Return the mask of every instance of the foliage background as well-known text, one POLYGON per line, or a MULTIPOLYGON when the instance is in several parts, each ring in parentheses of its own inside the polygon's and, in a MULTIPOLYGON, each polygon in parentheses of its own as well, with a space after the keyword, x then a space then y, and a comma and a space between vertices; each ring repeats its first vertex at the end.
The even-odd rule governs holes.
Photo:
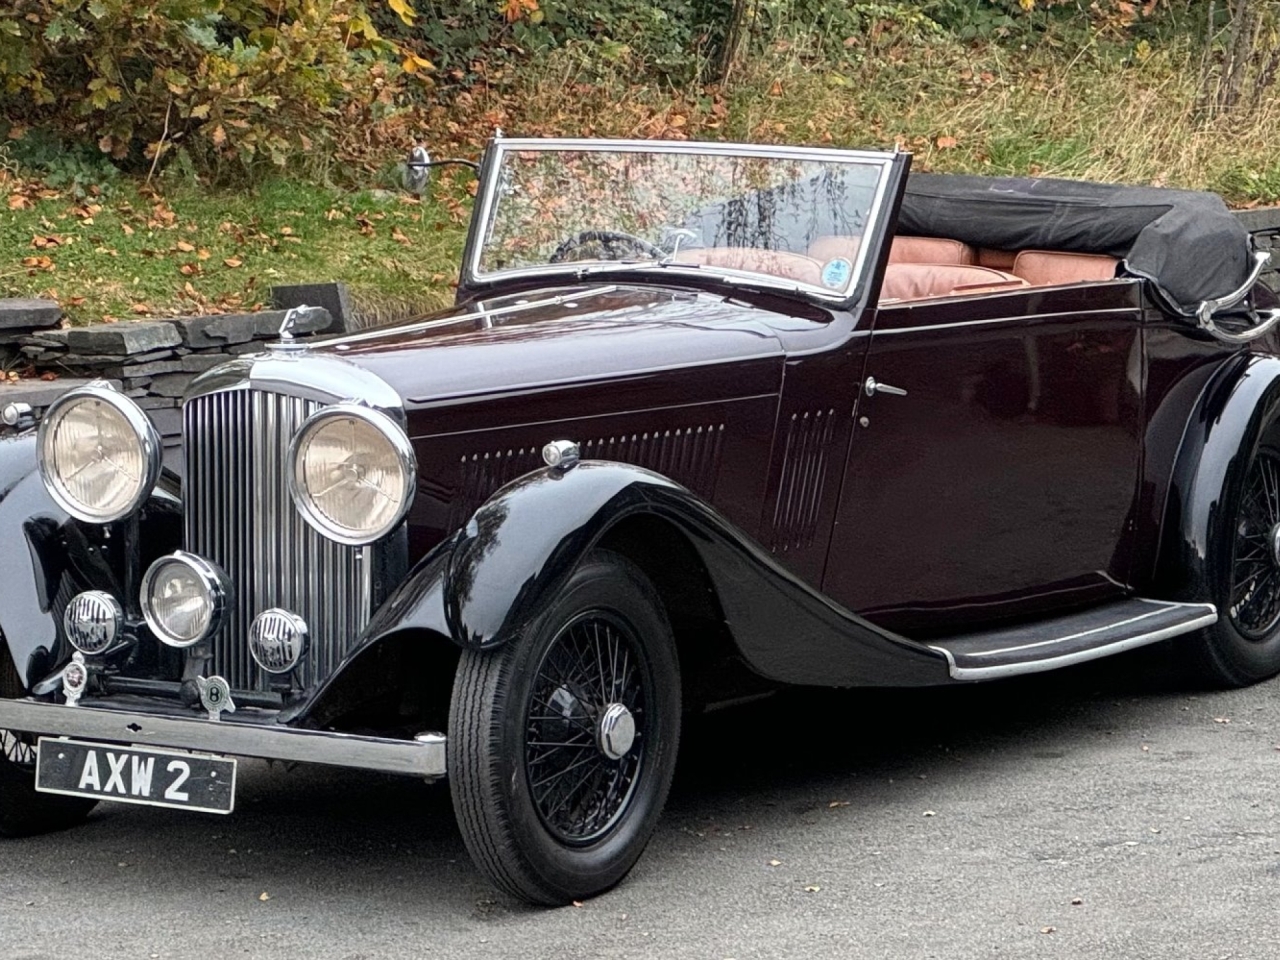
POLYGON ((413 309, 447 301, 473 181, 457 170, 436 178, 431 196, 408 206, 395 192, 397 163, 411 144, 426 141, 437 155, 475 156, 498 126, 509 134, 729 139, 908 148, 916 169, 1052 176, 1176 185, 1217 190, 1238 206, 1280 202, 1279 0, 0 0, 0 216, 0 296, 48 293, 82 305, 76 319, 252 307, 270 282, 345 279, 375 312, 413 309))
MULTIPOLYGON (((1181 129, 1204 128, 1222 115, 1255 116, 1271 109, 1280 58, 1275 0, 642 0, 415 0, 229 0, 0 0, 0 134, 21 145, 15 151, 37 165, 56 152, 82 164, 151 175, 171 165, 215 182, 251 181, 271 168, 301 165, 309 178, 325 179, 337 164, 362 173, 383 163, 417 134, 472 147, 499 121, 529 132, 621 132, 608 113, 578 106, 600 96, 612 97, 629 121, 636 102, 703 106, 733 102, 734 91, 765 92, 800 68, 823 75, 828 91, 802 103, 819 122, 837 107, 839 89, 875 90, 893 102, 898 84, 915 85, 920 94, 956 96, 956 84, 994 61, 1002 90, 1032 99, 1044 91, 1040 71, 1069 65, 1141 86, 1157 66, 1168 72, 1167 110, 1181 129)), ((909 131, 877 131, 875 116, 862 115, 866 142, 909 131)), ((713 117, 695 126, 701 136, 725 127, 713 117)), ((697 109, 685 112, 687 124, 701 118, 697 109)))

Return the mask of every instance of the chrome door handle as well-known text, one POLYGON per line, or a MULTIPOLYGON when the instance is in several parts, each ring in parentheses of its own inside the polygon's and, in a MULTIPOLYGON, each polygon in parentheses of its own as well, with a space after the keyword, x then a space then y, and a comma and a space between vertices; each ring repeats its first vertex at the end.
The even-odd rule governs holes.
POLYGON ((898 396, 906 396, 908 392, 904 389, 883 383, 877 381, 874 376, 868 376, 864 384, 864 391, 869 398, 877 393, 898 396))

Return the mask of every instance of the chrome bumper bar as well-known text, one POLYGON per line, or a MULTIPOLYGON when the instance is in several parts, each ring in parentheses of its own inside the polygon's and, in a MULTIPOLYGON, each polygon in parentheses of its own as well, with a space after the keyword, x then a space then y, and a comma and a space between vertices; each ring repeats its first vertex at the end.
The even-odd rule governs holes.
POLYGON ((446 772, 445 735, 427 732, 409 741, 241 722, 213 722, 204 718, 167 717, 82 706, 73 707, 25 700, 0 700, 0 729, 53 736, 63 736, 142 746, 164 747, 257 758, 321 764, 429 778, 443 777, 446 772))

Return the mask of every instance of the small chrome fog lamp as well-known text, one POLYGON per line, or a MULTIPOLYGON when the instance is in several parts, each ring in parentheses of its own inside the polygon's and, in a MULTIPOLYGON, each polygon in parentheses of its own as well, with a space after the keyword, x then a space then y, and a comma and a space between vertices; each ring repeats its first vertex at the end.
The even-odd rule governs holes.
POLYGON ((262 612, 253 621, 250 627, 248 640, 250 652, 256 663, 267 673, 276 674, 287 673, 296 667, 305 653, 308 639, 308 628, 303 618, 289 611, 278 608, 273 608, 262 612))
POLYGON ((63 617, 63 624, 68 641, 78 651, 91 655, 102 653, 114 644, 123 622, 123 611, 118 601, 111 595, 103 591, 94 590, 77 594, 66 607, 63 617))
POLYGON ((177 551, 155 561, 144 575, 141 587, 141 605, 144 617, 150 628, 163 643, 176 648, 187 648, 213 635, 220 628, 227 605, 227 578, 215 565, 201 557, 184 551, 177 551))

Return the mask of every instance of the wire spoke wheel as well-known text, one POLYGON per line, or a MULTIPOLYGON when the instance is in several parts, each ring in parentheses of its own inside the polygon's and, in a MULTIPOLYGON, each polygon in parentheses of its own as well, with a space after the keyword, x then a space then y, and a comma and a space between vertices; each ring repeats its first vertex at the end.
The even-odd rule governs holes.
POLYGON ((36 748, 30 737, 22 736, 11 731, 0 729, 0 760, 9 762, 23 769, 34 770, 36 759, 36 748))
POLYGON ((595 610, 566 625, 548 648, 537 671, 529 699, 525 736, 525 768, 533 803, 546 829, 566 844, 590 844, 609 830, 625 809, 644 763, 647 694, 645 672, 640 667, 641 649, 628 627, 616 615, 595 610))
POLYGON ((449 784, 461 835, 476 865, 496 886, 525 901, 557 906, 597 895, 619 883, 637 861, 654 832, 673 777, 681 724, 681 680, 675 639, 662 602, 646 575, 627 558, 600 548, 582 559, 516 638, 494 650, 463 650, 455 677, 447 738, 449 784))
POLYGON ((1267 449, 1260 449, 1251 463, 1244 482, 1234 534, 1230 579, 1229 614, 1237 630, 1250 641, 1266 640, 1280 623, 1280 456, 1267 449))

